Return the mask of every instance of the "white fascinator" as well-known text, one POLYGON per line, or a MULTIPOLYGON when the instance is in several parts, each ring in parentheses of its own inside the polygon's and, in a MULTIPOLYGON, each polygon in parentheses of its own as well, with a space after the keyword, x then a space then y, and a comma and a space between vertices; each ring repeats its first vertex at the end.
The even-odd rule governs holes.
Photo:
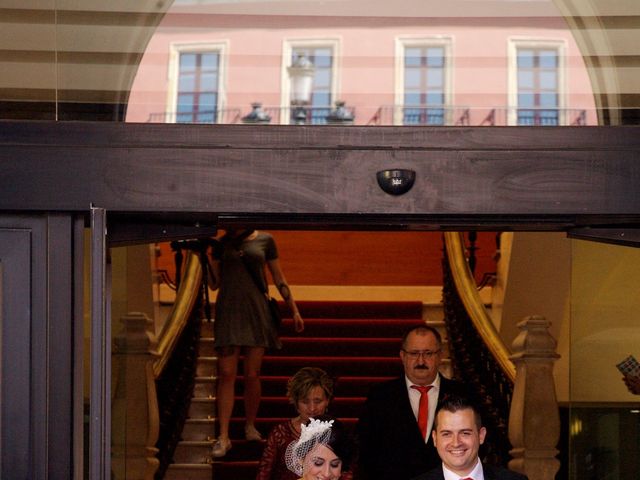
POLYGON ((331 430, 334 420, 325 421, 314 419, 310 419, 307 425, 301 425, 301 434, 299 439, 288 445, 285 454, 285 460, 287 468, 299 476, 303 475, 304 462, 307 455, 319 445, 327 445, 331 436, 331 430))

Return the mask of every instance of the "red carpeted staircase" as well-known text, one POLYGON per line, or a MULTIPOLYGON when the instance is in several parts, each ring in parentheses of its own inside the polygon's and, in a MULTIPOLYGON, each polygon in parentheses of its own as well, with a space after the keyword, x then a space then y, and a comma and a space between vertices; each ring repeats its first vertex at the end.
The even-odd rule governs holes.
MULTIPOLYGON (((291 320, 285 321, 282 333, 283 349, 266 355, 263 365, 263 399, 259 411, 258 428, 265 436, 275 424, 295 416, 296 412, 286 397, 286 381, 302 366, 321 367, 336 379, 335 396, 329 412, 342 419, 347 425, 353 426, 359 414, 359 410, 371 384, 398 375, 401 371, 401 365, 398 358, 399 338, 404 329, 422 321, 422 305, 419 301, 414 303, 376 302, 299 302, 299 308, 305 320, 305 331, 301 334, 295 334, 291 320)), ((226 480, 247 480, 255 478, 260 449, 246 450, 239 448, 221 462, 214 462, 213 474, 215 479, 226 480)), ((232 438, 241 438, 244 421, 242 417, 242 402, 238 400, 232 422, 232 438)), ((241 447, 243 442, 237 442, 241 447)))
MULTIPOLYGON (((286 398, 286 382, 301 366, 321 367, 336 379, 335 397, 329 411, 352 428, 358 418, 361 405, 371 385, 398 375, 403 371, 398 357, 400 336, 406 328, 423 322, 423 304, 419 302, 318 302, 306 301, 297 303, 305 322, 305 331, 301 334, 294 333, 292 320, 285 317, 281 334, 283 349, 267 353, 263 362, 262 375, 263 396, 256 425, 265 438, 274 425, 297 414, 286 398)), ((254 480, 264 442, 246 442, 243 437, 242 376, 237 381, 237 395, 230 429, 233 447, 223 459, 216 459, 212 465, 207 465, 207 455, 214 437, 215 398, 214 385, 215 360, 210 338, 205 337, 212 331, 209 324, 203 329, 197 382, 189 416, 183 434, 183 439, 174 456, 175 464, 171 466, 165 478, 185 480, 208 478, 219 480, 254 480)))

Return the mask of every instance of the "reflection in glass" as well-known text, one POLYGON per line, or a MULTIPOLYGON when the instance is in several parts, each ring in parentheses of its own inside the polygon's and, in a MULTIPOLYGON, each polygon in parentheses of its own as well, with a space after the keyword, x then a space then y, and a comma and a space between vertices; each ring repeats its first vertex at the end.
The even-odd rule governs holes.
POLYGON ((517 124, 531 126, 558 126, 560 121, 557 85, 558 51, 549 49, 519 48, 517 52, 518 78, 518 105, 517 124))
POLYGON ((496 2, 474 12, 457 10, 447 3, 436 10, 404 0, 391 6, 373 5, 365 11, 358 10, 357 1, 309 2, 286 2, 286 10, 269 1, 252 4, 260 13, 249 15, 243 2, 175 2, 148 42, 130 94, 126 121, 203 121, 205 111, 218 123, 241 123, 253 104, 258 102, 274 124, 325 124, 335 102, 343 100, 357 125, 457 126, 546 125, 597 125, 596 100, 591 76, 572 31, 553 2, 496 2), (287 69, 298 55, 304 55, 314 66, 312 94, 302 120, 291 103, 292 84, 287 69), (200 91, 177 79, 177 68, 171 65, 173 51, 193 54, 191 72, 184 71, 183 76, 192 75, 194 84, 199 67, 200 91), (182 102, 193 106, 192 115, 175 118, 179 94, 197 95, 182 102), (216 52, 218 61, 196 63, 196 53, 216 52), (204 101, 201 93, 215 93, 217 99, 204 101))
POLYGON ((571 427, 569 439, 571 456, 570 461, 571 479, 636 479, 640 466, 640 396, 632 394, 625 385, 616 365, 629 355, 640 358, 640 326, 637 319, 640 306, 638 291, 638 272, 640 268, 640 249, 572 240, 570 377, 571 427))
MULTIPOLYGON (((292 62, 298 57, 305 57, 310 61, 314 68, 311 92, 309 103, 309 107, 305 109, 306 117, 305 122, 314 125, 323 124, 327 124, 326 117, 330 114, 333 97, 332 86, 333 53, 331 47, 295 47, 292 52, 292 62)), ((295 111, 292 111, 290 123, 296 123, 295 111)))
MULTIPOLYGON (((320 68, 331 68, 330 104, 342 99, 357 113, 356 124, 371 125, 403 124, 404 88, 403 68, 417 65, 425 54, 404 52, 402 48, 445 47, 444 57, 427 51, 428 67, 443 68, 438 59, 452 72, 444 74, 445 125, 517 125, 518 68, 557 70, 556 78, 540 73, 540 86, 557 90, 558 125, 597 124, 598 115, 602 124, 639 123, 637 62, 640 26, 637 2, 620 7, 619 2, 551 0, 521 1, 451 0, 447 2, 402 0, 391 3, 365 0, 317 1, 262 1, 181 0, 137 3, 76 1, 64 3, 46 0, 19 7, 4 6, 0 10, 1 51, 0 118, 38 118, 175 122, 178 90, 178 67, 175 51, 216 52, 218 64, 216 122, 238 124, 254 102, 260 102, 278 124, 290 123, 286 67, 292 48, 329 48, 331 53, 318 58, 320 68), (517 62, 512 43, 532 51, 517 62)), ((210 70, 215 59, 203 56, 201 67, 210 70)), ((187 92, 195 93, 194 86, 183 85, 187 92)), ((520 86, 532 88, 525 80, 520 86)))
POLYGON ((177 101, 176 110, 176 123, 217 123, 218 76, 219 56, 216 52, 190 52, 180 54, 177 101))
POLYGON ((445 125, 444 106, 445 102, 444 81, 445 55, 444 48, 425 45, 426 46, 406 48, 405 55, 403 125, 445 125))

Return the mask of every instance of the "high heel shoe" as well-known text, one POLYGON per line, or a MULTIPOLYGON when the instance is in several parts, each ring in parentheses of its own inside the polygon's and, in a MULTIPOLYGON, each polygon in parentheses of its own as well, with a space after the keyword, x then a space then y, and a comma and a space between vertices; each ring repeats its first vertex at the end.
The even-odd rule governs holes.
POLYGON ((245 436, 246 440, 251 441, 261 441, 262 437, 259 431, 252 425, 245 425, 245 436))
POLYGON ((219 439, 213 444, 211 453, 212 457, 217 458, 224 457, 229 450, 231 449, 232 445, 230 439, 219 439))

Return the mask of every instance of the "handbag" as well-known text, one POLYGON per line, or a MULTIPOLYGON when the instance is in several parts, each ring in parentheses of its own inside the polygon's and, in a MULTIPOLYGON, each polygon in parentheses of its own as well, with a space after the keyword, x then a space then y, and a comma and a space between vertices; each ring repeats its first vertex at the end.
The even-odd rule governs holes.
POLYGON ((278 301, 274 297, 269 297, 268 301, 268 305, 271 316, 272 323, 276 329, 280 328, 282 324, 282 315, 280 310, 278 301))

